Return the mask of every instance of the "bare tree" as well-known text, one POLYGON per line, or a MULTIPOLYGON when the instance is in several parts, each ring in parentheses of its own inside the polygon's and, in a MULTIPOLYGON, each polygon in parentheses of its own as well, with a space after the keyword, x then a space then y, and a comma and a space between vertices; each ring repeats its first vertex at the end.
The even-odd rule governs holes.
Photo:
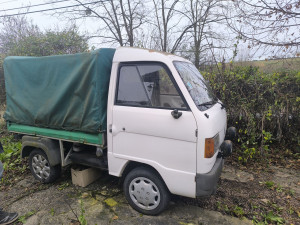
POLYGON ((211 50, 216 48, 221 49, 226 45, 219 45, 226 42, 226 36, 222 32, 221 26, 223 26, 222 22, 224 22, 226 18, 223 11, 228 8, 222 3, 225 1, 219 0, 189 0, 188 4, 185 4, 184 8, 182 12, 191 25, 193 29, 189 30, 189 34, 192 38, 191 51, 193 55, 193 61, 198 69, 201 63, 201 62, 205 63, 207 55, 215 54, 211 50))
POLYGON ((290 51, 299 55, 300 38, 299 40, 300 30, 300 0, 263 0, 257 1, 239 0, 233 2, 236 15, 228 19, 228 23, 231 28, 240 35, 242 39, 249 41, 248 49, 250 48, 263 45, 273 53, 285 52, 290 51))
POLYGON ((10 55, 25 56, 44 56, 58 54, 72 54, 89 50, 88 49, 87 38, 79 33, 78 28, 74 25, 62 28, 50 29, 43 31, 24 16, 20 16, 16 17, 11 17, 5 18, 2 22, 2 28, 0 31, 0 51, 1 57, 5 57, 10 55))
POLYGON ((75 19, 82 20, 82 18, 91 19, 95 21, 99 21, 99 28, 94 35, 89 36, 92 38, 99 38, 102 44, 106 43, 114 44, 118 43, 121 46, 135 46, 160 50, 173 53, 178 52, 182 55, 184 51, 194 52, 192 57, 198 67, 204 52, 212 54, 211 48, 221 48, 220 43, 224 40, 224 36, 218 34, 220 29, 214 29, 213 24, 216 24, 223 20, 221 4, 224 0, 190 0, 186 1, 182 0, 154 0, 150 1, 136 0, 111 0, 91 2, 87 0, 73 0, 78 6, 64 11, 60 16, 65 16, 71 20, 75 19))
POLYGON ((25 16, 22 16, 18 17, 10 17, 4 18, 1 22, 2 28, 0 34, 0 51, 1 55, 7 55, 11 53, 12 49, 16 48, 17 44, 18 43, 22 41, 23 39, 34 36, 37 37, 41 37, 42 33, 39 28, 30 21, 27 20, 25 16))
POLYGON ((55 12, 60 16, 62 16, 70 20, 80 20, 89 18, 94 21, 99 21, 99 26, 97 32, 93 35, 90 36, 90 38, 99 38, 104 41, 101 43, 110 43, 112 44, 117 43, 121 46, 135 46, 135 41, 140 29, 142 25, 145 21, 146 16, 146 12, 145 1, 141 0, 115 0, 97 1, 93 2, 86 0, 72 0, 81 6, 79 6, 66 10, 63 13, 59 12, 55 12))
POLYGON ((160 50, 173 53, 179 48, 181 43, 186 36, 188 30, 192 29, 192 24, 189 23, 185 25, 181 25, 185 23, 184 18, 181 12, 180 3, 182 3, 178 0, 153 0, 155 21, 152 22, 152 25, 155 27, 154 32, 156 35, 154 39, 156 40, 156 44, 160 50))

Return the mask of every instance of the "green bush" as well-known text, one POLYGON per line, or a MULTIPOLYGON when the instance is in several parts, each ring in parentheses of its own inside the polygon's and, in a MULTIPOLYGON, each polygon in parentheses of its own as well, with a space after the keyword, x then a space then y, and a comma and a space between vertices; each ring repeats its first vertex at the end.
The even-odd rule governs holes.
POLYGON ((294 156, 299 157, 300 133, 300 123, 299 119, 300 107, 300 72, 286 72, 267 74, 259 72, 257 68, 251 66, 247 67, 238 67, 229 69, 219 73, 214 73, 203 72, 204 77, 208 80, 211 86, 214 90, 218 98, 222 100, 227 106, 228 118, 228 126, 236 126, 238 133, 238 141, 241 151, 239 155, 239 160, 246 163, 247 161, 260 155, 267 155, 270 151, 270 147, 277 147, 277 150, 282 146, 290 148, 294 156))
POLYGON ((12 134, 8 136, 5 136, 0 138, 0 141, 3 146, 4 153, 1 153, 0 156, 0 161, 3 163, 5 171, 6 170, 12 170, 16 169, 16 165, 21 163, 21 156, 20 158, 21 147, 22 145, 20 141, 15 141, 12 134))
POLYGON ((22 145, 20 141, 16 141, 12 135, 2 134, 6 131, 3 131, 3 127, 1 127, 1 132, 0 141, 2 144, 4 149, 4 153, 0 153, 0 160, 3 164, 4 168, 4 172, 3 177, 0 181, 0 190, 5 190, 5 189, 8 185, 12 185, 19 179, 16 177, 20 177, 20 175, 26 173, 27 170, 28 172, 26 160, 22 159, 21 160, 20 154, 22 145))

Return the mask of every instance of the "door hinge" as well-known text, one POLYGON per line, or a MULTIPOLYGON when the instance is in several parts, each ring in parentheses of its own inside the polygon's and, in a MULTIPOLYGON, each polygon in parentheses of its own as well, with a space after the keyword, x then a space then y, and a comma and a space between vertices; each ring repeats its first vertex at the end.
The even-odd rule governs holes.
POLYGON ((197 138, 198 134, 198 129, 196 129, 195 131, 195 135, 197 138))

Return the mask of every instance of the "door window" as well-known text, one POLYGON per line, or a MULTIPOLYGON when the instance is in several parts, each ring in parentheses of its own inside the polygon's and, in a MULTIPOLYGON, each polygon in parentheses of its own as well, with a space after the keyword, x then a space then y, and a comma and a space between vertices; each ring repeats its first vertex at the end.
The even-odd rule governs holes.
POLYGON ((150 106, 149 98, 147 97, 144 86, 142 84, 141 79, 136 66, 122 66, 120 70, 119 82, 117 100, 117 104, 135 106, 150 106))
POLYGON ((168 73, 162 65, 156 64, 145 64, 147 65, 126 66, 122 66, 120 70, 119 79, 119 83, 117 99, 117 104, 121 104, 133 106, 144 106, 157 108, 178 109, 187 109, 187 108, 182 98, 179 94, 175 86, 170 78, 168 73))

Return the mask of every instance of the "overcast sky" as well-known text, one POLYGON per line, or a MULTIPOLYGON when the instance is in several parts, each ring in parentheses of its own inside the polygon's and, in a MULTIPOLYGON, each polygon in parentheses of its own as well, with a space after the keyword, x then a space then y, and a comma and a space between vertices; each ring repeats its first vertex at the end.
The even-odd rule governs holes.
MULTIPOLYGON (((43 4, 49 2, 49 0, 0 0, 0 16, 10 15, 14 14, 30 12, 43 10, 68 6, 76 4, 75 1, 70 0, 68 1, 58 0, 54 0, 59 3, 36 6, 32 6, 34 5, 43 4), (19 8, 21 7, 27 7, 29 8, 17 9, 13 8, 19 8), (3 11, 1 10, 14 9, 7 11, 3 11)), ((57 16, 52 15, 55 11, 49 11, 45 12, 29 13, 26 16, 27 18, 32 20, 33 23, 39 26, 42 30, 47 29, 52 29, 56 27, 63 27, 68 25, 71 21, 63 20, 62 18, 58 19, 57 16)), ((86 21, 82 20, 80 21, 76 21, 76 23, 82 33, 88 32, 91 33, 95 30, 95 26, 94 22, 90 20, 86 21)), ((93 39, 90 44, 94 46, 93 39)), ((65 9, 62 9, 61 12, 65 9)))
MULTIPOLYGON (((51 2, 48 0, 0 0, 0 16, 16 14, 43 10, 68 6, 77 4, 79 4, 72 0, 54 0, 58 3, 35 6, 34 5, 42 4, 51 2), (29 8, 17 9, 13 8, 19 8, 21 7, 27 7, 29 8), (13 10, 5 11, 2 10, 12 9, 13 10)), ((49 11, 45 12, 29 13, 26 16, 27 18, 32 20, 33 24, 37 25, 42 29, 49 29, 57 27, 64 27, 71 22, 67 20, 62 18, 58 19, 57 16, 51 15, 56 11, 49 11)), ((76 25, 78 26, 81 33, 87 33, 91 34, 97 30, 94 30, 98 27, 97 24, 90 19, 85 20, 77 20, 76 25)), ((89 44, 91 48, 91 46, 100 47, 113 47, 111 46, 103 46, 97 43, 98 39, 90 39, 89 44)), ((59 11, 64 12, 64 8, 59 11)), ((118 45, 113 45, 114 48, 118 45)))
MULTIPOLYGON (((0 0, 0 15, 7 15, 19 13, 24 13, 28 11, 26 8, 24 9, 16 9, 7 11, 3 11, 1 10, 13 9, 13 8, 26 7, 31 5, 35 5, 45 3, 45 1, 41 0, 0 0)), ((53 27, 54 24, 60 24, 59 20, 52 16, 46 15, 51 12, 46 13, 39 13, 27 14, 27 17, 32 19, 34 23, 38 25, 41 28, 49 28, 53 27)), ((40 10, 69 5, 71 5, 70 3, 66 2, 63 2, 55 4, 41 6, 33 7, 30 8, 29 11, 36 11, 40 10)))
MULTIPOLYGON (((70 6, 77 4, 76 1, 70 0, 53 0, 58 3, 46 4, 50 2, 50 0, 0 0, 0 16, 10 15, 14 14, 30 12, 44 10, 56 8, 70 6), (13 9, 21 7, 27 7, 29 8, 17 9, 13 9), (46 5, 34 6, 39 4, 43 4, 46 5)), ((57 27, 65 27, 71 22, 53 15, 54 11, 48 11, 46 12, 28 13, 26 16, 27 18, 32 20, 33 24, 38 25, 42 30, 47 29, 51 29, 57 27)), ((81 33, 87 33, 91 34, 95 32, 98 24, 90 19, 85 20, 77 20, 76 25, 78 26, 81 33)), ((249 54, 249 50, 245 47, 243 43, 240 43, 239 46, 240 51, 238 51, 238 55, 246 60, 249 54)), ((104 47, 100 45, 95 42, 96 40, 91 39, 89 43, 90 46, 100 47, 104 47)), ((257 57, 257 56, 253 58, 259 59, 263 59, 267 56, 261 57, 257 57)), ((66 9, 62 9, 60 11, 62 12, 66 9)), ((106 45, 106 47, 112 47, 106 45)), ((261 55, 260 53, 255 55, 261 55)))

